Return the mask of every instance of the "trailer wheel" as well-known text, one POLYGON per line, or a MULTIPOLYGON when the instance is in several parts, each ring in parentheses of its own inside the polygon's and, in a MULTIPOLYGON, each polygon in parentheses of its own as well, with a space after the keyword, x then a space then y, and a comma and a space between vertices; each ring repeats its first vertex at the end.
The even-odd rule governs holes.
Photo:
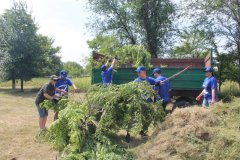
POLYGON ((173 106, 173 110, 175 110, 177 108, 182 108, 191 107, 192 105, 192 103, 186 100, 180 100, 182 101, 177 101, 173 106))

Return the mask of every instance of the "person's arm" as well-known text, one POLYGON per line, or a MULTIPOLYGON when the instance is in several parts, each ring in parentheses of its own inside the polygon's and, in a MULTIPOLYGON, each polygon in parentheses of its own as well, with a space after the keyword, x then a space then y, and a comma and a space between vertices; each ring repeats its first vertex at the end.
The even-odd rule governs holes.
POLYGON ((216 103, 216 99, 215 96, 216 98, 216 93, 215 89, 212 89, 212 97, 211 104, 212 104, 216 103))
POLYGON ((112 62, 111 67, 112 68, 114 69, 116 62, 116 58, 114 58, 112 62))
POLYGON ((200 100, 204 94, 204 89, 196 98, 197 101, 201 101, 200 100))
POLYGON ((211 80, 211 87, 212 91, 211 89, 212 94, 212 98, 211 103, 212 104, 216 103, 216 91, 217 85, 217 81, 215 78, 211 80))
POLYGON ((71 80, 72 79, 68 79, 68 85, 73 87, 75 92, 79 93, 80 91, 76 86, 71 80))
POLYGON ((49 100, 53 100, 54 98, 54 96, 50 96, 49 94, 45 93, 44 92, 44 97, 49 100))
POLYGON ((69 93, 64 90, 57 88, 55 88, 56 91, 62 93, 64 93, 64 95, 69 95, 67 94, 69 93))

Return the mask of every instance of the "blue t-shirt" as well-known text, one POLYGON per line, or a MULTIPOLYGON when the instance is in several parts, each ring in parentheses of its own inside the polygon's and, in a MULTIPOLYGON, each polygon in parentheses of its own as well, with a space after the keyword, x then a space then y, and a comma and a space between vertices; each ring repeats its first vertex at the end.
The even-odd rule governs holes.
POLYGON ((151 77, 147 77, 146 79, 143 79, 139 77, 135 79, 134 82, 139 82, 146 81, 151 85, 155 85, 155 79, 151 77))
POLYGON ((63 79, 58 79, 55 85, 55 87, 66 91, 67 93, 68 91, 68 86, 72 86, 73 84, 71 80, 67 77, 63 79))
POLYGON ((212 77, 207 78, 209 77, 205 78, 205 79, 203 83, 203 86, 202 86, 204 89, 204 97, 210 99, 212 98, 212 89, 215 89, 216 96, 215 98, 217 99, 218 88, 217 87, 217 81, 215 77, 211 76, 212 77))
MULTIPOLYGON (((170 87, 169 81, 165 81, 167 82, 163 82, 165 83, 159 86, 154 87, 154 88, 158 93, 158 94, 163 101, 163 102, 167 103, 170 99, 169 96, 169 92, 168 94, 170 87)), ((157 82, 158 82, 166 80, 168 78, 161 76, 158 77, 154 80, 157 82)))
MULTIPOLYGON (((139 77, 135 79, 134 82, 141 82, 145 81, 149 83, 147 84, 154 85, 155 83, 155 79, 151 77, 147 77, 146 79, 143 79, 139 77)), ((146 96, 147 97, 145 97, 147 102, 149 103, 152 102, 152 99, 146 96)), ((143 94, 143 96, 144 96, 144 95, 143 94)))
POLYGON ((112 83, 112 74, 113 68, 112 67, 108 68, 106 71, 102 71, 101 76, 102 76, 102 80, 103 84, 112 83))

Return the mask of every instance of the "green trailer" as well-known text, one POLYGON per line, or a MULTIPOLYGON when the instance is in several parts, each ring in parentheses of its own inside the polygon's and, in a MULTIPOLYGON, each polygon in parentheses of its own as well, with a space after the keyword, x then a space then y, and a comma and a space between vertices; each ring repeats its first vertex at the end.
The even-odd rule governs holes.
MULTIPOLYGON (((206 66, 211 66, 211 55, 209 55, 204 59, 153 59, 152 64, 156 67, 160 65, 164 65, 168 67, 161 67, 162 73, 165 77, 169 77, 177 73, 185 68, 186 66, 190 65, 194 66, 188 70, 175 78, 170 80, 170 95, 174 104, 173 108, 179 107, 183 107, 195 104, 196 103, 195 98, 202 90, 202 84, 205 77, 203 70, 206 66)), ((130 82, 134 80, 137 76, 135 72, 136 68, 117 68, 113 73, 113 77, 112 84, 122 84, 130 82)), ((92 84, 102 84, 101 73, 101 69, 92 69, 92 84)), ((147 72, 149 76, 151 76, 152 70, 150 68, 147 72)))

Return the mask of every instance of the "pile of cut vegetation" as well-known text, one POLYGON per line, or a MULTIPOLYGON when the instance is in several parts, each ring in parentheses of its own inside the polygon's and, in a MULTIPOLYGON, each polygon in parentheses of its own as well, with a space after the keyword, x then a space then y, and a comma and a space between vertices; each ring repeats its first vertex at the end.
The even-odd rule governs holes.
POLYGON ((240 158, 240 102, 239 104, 240 99, 235 99, 234 102, 226 104, 220 103, 211 108, 203 108, 197 107, 181 109, 176 109, 171 115, 167 116, 165 121, 160 125, 158 130, 156 131, 148 142, 134 150, 137 159, 152 160, 159 159, 188 159, 201 160, 208 159, 217 160, 225 159, 232 160, 240 158))

